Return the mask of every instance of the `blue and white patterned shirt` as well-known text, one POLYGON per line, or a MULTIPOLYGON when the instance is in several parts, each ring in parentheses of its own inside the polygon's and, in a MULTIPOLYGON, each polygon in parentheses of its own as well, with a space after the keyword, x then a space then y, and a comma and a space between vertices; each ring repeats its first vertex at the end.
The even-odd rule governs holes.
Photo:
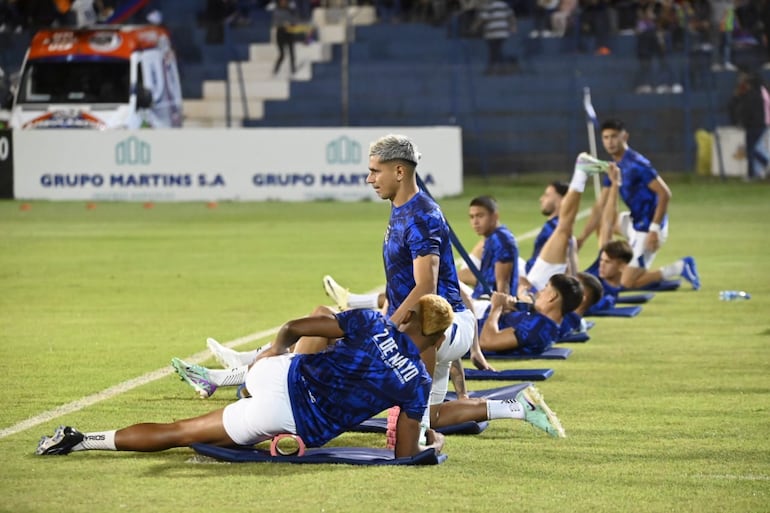
POLYGON ((383 255, 386 277, 386 291, 389 317, 400 306, 415 286, 413 260, 420 256, 439 255, 439 267, 437 289, 436 293, 447 300, 455 312, 465 311, 465 307, 460 295, 459 286, 449 234, 449 228, 440 208, 429 196, 420 191, 404 205, 397 207, 393 206, 383 245, 383 255))
POLYGON ((419 350, 407 336, 397 330, 395 325, 378 312, 365 309, 355 309, 339 313, 336 318, 345 335, 329 350, 321 353, 296 355, 292 360, 288 375, 289 395, 297 433, 309 447, 318 447, 359 423, 393 406, 399 406, 411 419, 420 420, 427 407, 431 386, 431 379, 420 358, 419 350))

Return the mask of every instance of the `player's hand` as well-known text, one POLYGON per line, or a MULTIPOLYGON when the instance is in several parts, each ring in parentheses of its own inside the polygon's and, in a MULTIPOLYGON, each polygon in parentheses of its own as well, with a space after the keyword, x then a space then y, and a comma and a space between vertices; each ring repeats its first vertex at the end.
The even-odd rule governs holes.
POLYGON ((610 162, 607 172, 608 176, 613 184, 620 185, 620 172, 619 168, 616 163, 610 162))
POLYGON ((494 291, 490 299, 491 306, 494 308, 504 308, 507 302, 508 295, 500 292, 494 291))

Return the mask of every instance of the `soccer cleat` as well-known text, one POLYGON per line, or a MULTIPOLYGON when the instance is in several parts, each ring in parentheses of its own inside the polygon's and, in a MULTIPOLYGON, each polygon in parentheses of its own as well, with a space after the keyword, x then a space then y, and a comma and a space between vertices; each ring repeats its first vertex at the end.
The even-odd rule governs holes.
POLYGON ((544 431, 553 437, 565 438, 566 434, 557 416, 547 405, 538 389, 531 385, 520 392, 516 396, 515 400, 524 408, 525 414, 525 421, 544 431))
POLYGON ((578 156, 575 163, 575 169, 580 169, 588 175, 592 175, 607 171, 609 167, 609 163, 598 159, 585 152, 581 152, 578 156))
POLYGON ((241 361, 240 357, 237 351, 226 347, 222 345, 216 340, 212 338, 207 338, 207 346, 214 356, 217 361, 225 368, 233 368, 245 365, 241 361))
POLYGON ((189 364, 178 358, 173 358, 171 363, 175 370, 182 380, 186 382, 195 389, 199 396, 203 399, 207 398, 213 395, 218 386, 209 380, 208 370, 206 368, 196 364, 189 364))
POLYGON ((40 439, 36 451, 36 455, 66 455, 70 453, 74 447, 84 440, 84 435, 74 428, 67 426, 59 426, 52 436, 44 436, 40 439))
POLYGON ((340 286, 331 276, 327 275, 323 277, 323 283, 326 294, 333 300, 340 310, 344 310, 348 309, 348 301, 349 291, 340 286))
POLYGON ((689 256, 683 258, 683 268, 681 274, 684 279, 691 283, 693 290, 699 290, 701 286, 700 279, 694 258, 689 256))

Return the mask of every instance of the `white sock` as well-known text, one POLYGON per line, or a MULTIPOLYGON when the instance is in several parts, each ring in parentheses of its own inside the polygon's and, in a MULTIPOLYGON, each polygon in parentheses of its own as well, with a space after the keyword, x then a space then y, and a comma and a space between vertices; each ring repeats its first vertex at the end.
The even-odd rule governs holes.
POLYGON ((569 188, 581 193, 583 193, 587 182, 588 176, 585 172, 580 169, 576 168, 573 173, 573 176, 569 186, 569 188))
POLYGON ((72 448, 72 451, 99 450, 117 450, 115 444, 115 436, 116 430, 110 431, 84 433, 85 437, 83 441, 72 448))
POLYGON ((509 399, 505 400, 487 400, 487 416, 488 420, 491 420, 504 418, 523 419, 525 418, 525 409, 514 399, 509 399))
POLYGON ((684 260, 679 260, 674 263, 661 267, 660 270, 664 279, 667 280, 675 278, 681 275, 684 267, 684 260))
POLYGON ((351 309, 379 309, 378 301, 379 295, 378 293, 368 294, 359 294, 349 293, 348 298, 348 307, 351 309))
POLYGON ((268 343, 263 346, 257 349, 249 351, 240 352, 232 350, 236 359, 240 361, 241 365, 249 366, 254 362, 259 354, 267 349, 271 347, 271 343, 268 343))
POLYGON ((208 369, 209 378, 216 386, 236 386, 244 383, 246 375, 248 371, 248 366, 244 364, 244 366, 221 370, 219 369, 208 369))

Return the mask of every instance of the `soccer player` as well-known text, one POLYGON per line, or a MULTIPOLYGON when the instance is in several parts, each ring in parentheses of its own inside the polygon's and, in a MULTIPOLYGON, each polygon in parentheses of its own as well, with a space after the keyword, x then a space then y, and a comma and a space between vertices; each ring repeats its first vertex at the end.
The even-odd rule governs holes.
POLYGON ((533 253, 527 261, 526 259, 523 275, 531 270, 544 245, 554 231, 557 225, 561 201, 568 191, 569 185, 561 181, 553 181, 545 189, 539 200, 541 212, 547 219, 534 241, 533 253))
MULTIPOLYGON (((418 296, 427 293, 436 293, 449 301, 455 311, 455 321, 446 334, 446 340, 438 349, 424 352, 422 356, 433 379, 430 403, 431 409, 444 401, 452 367, 461 368, 461 357, 473 348, 476 335, 476 320, 473 312, 466 307, 461 293, 449 236, 449 227, 439 206, 425 193, 418 188, 416 177, 416 168, 420 155, 412 141, 405 136, 390 134, 375 141, 370 145, 368 182, 379 197, 391 202, 391 213, 383 244, 383 256, 386 278, 385 301, 387 316, 397 323, 418 296)), ((355 295, 342 288, 327 275, 324 279, 325 289, 340 308, 378 308, 381 303, 379 295, 355 295)), ((455 372, 455 388, 459 394, 465 392, 464 374, 455 372)), ((480 360, 474 360, 475 365, 486 364, 479 350, 480 360)), ((426 412, 425 424, 429 423, 430 412, 426 412)))
MULTIPOLYGON (((670 279, 679 276, 690 282, 694 290, 700 289, 700 280, 694 260, 690 255, 662 268, 657 272, 648 272, 659 249, 666 241, 668 234, 668 220, 667 211, 671 196, 670 189, 647 158, 628 146, 629 135, 622 120, 611 119, 604 122, 601 127, 602 142, 605 149, 620 169, 618 180, 618 192, 630 210, 620 214, 615 225, 615 231, 625 236, 633 250, 633 258, 623 272, 621 283, 624 288, 638 288, 665 279, 670 279)), ((603 182, 604 188, 580 239, 585 240, 586 236, 597 228, 601 214, 610 195, 612 180, 608 175, 603 182)))
POLYGON ((499 352, 514 351, 530 354, 539 354, 549 349, 559 337, 560 324, 566 314, 576 309, 583 299, 583 289, 577 278, 560 273, 552 275, 544 287, 535 296, 533 303, 526 303, 513 296, 496 292, 492 296, 486 318, 480 320, 481 330, 479 339, 482 350, 499 352))
POLYGON ((518 265, 519 251, 515 237, 507 227, 500 223, 497 202, 491 196, 479 196, 471 200, 469 208, 469 217, 472 228, 482 238, 471 253, 474 262, 486 286, 486 290, 482 283, 478 283, 476 276, 467 266, 463 266, 458 272, 459 279, 467 285, 474 286, 471 297, 476 299, 490 291, 499 291, 505 293, 513 293, 517 290, 519 275, 518 265))
MULTIPOLYGON (((402 315, 398 326, 377 312, 369 310, 352 310, 332 315, 311 316, 291 321, 283 325, 270 347, 260 353, 245 375, 245 385, 250 395, 223 408, 201 416, 165 424, 141 423, 117 430, 83 433, 71 427, 60 427, 51 437, 43 436, 35 452, 40 455, 60 455, 83 450, 158 451, 200 443, 224 446, 251 445, 283 433, 298 434, 308 447, 317 447, 391 406, 398 405, 401 409, 397 424, 396 457, 411 456, 426 448, 419 445, 420 423, 426 409, 431 388, 431 380, 420 357, 421 352, 435 349, 455 316, 447 300, 433 294, 420 297, 402 315), (314 354, 293 354, 288 349, 306 336, 327 338, 332 349, 314 354)), ((208 378, 198 365, 187 365, 176 369, 189 384, 200 383, 208 378)), ((426 433, 429 446, 441 451, 444 437, 430 430, 426 433)), ((543 410, 539 405, 529 403, 521 408, 542 420, 543 410)), ((527 394, 521 394, 521 400, 526 402, 527 394)))
POLYGON ((611 164, 597 160, 585 153, 580 153, 576 160, 572 178, 566 193, 561 201, 557 224, 553 232, 543 246, 532 267, 525 277, 521 277, 517 296, 522 297, 530 292, 542 290, 554 274, 563 273, 568 269, 568 251, 582 195, 589 175, 597 174, 607 169, 611 164))

